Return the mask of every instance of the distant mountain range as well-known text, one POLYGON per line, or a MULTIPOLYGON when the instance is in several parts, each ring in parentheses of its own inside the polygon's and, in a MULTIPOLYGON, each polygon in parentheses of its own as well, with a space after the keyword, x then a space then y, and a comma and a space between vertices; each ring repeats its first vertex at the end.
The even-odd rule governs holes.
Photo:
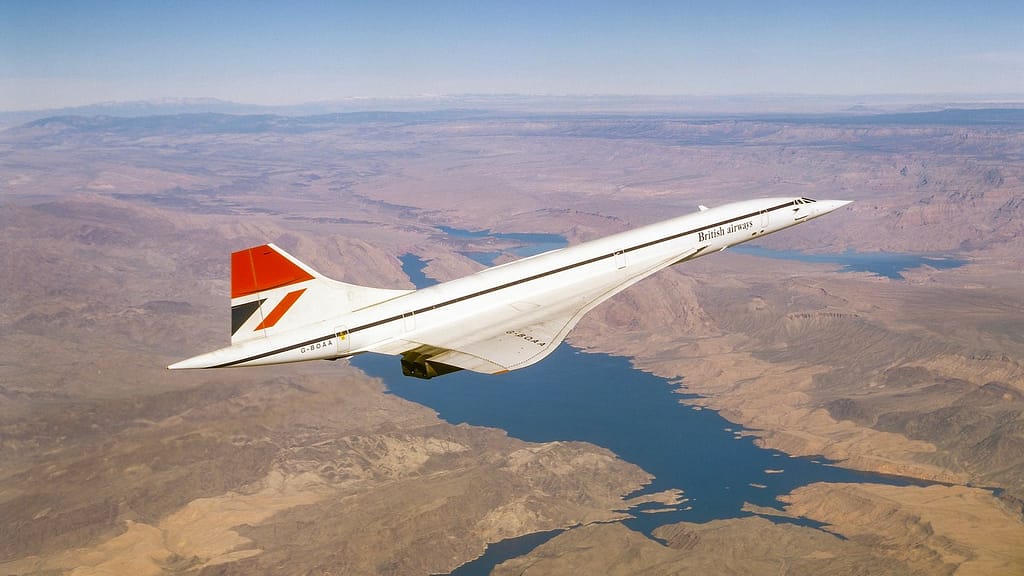
POLYGON ((307 116, 370 111, 401 112, 423 112, 447 110, 483 110, 503 112, 641 114, 682 114, 696 116, 751 115, 818 115, 867 116, 882 114, 912 114, 953 109, 962 110, 992 109, 1024 110, 1024 95, 996 95, 983 100, 969 95, 884 95, 845 96, 793 95, 685 96, 552 95, 485 94, 431 95, 397 98, 355 98, 275 106, 237 103, 213 98, 168 98, 134 101, 106 102, 82 106, 40 110, 0 111, 0 127, 10 127, 43 118, 66 116, 108 116, 129 118, 167 115, 198 114, 307 116))
POLYGON ((696 138, 702 144, 738 142, 752 138, 751 131, 766 125, 883 126, 1024 126, 1024 108, 952 108, 933 111, 896 113, 760 114, 697 115, 681 113, 629 114, 630 122, 623 124, 621 114, 576 112, 572 113, 542 113, 460 108, 418 111, 387 110, 301 115, 288 115, 264 112, 169 112, 178 108, 170 107, 145 115, 67 114, 48 116, 0 127, 5 139, 29 138, 37 143, 71 135, 116 135, 130 137, 153 135, 207 134, 310 133, 358 123, 425 123, 488 119, 509 121, 513 123, 541 118, 551 123, 543 129, 546 133, 580 137, 665 139, 681 142, 696 138), (734 130, 723 133, 695 133, 687 126, 692 119, 698 122, 715 121, 733 122, 734 130))

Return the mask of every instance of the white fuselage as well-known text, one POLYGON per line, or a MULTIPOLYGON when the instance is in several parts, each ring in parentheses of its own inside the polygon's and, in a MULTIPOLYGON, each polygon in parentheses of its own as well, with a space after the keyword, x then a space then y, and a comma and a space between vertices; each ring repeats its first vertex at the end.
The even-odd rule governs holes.
POLYGON ((455 348, 505 333, 529 342, 540 337, 513 328, 554 316, 571 318, 566 333, 586 311, 636 282, 672 264, 715 252, 809 220, 847 204, 842 201, 812 201, 800 198, 768 198, 731 203, 487 269, 468 276, 411 292, 370 306, 270 337, 215 351, 205 356, 205 366, 242 366, 345 357, 365 352, 401 354, 409 350, 409 342, 431 342, 442 336, 447 348, 455 348))

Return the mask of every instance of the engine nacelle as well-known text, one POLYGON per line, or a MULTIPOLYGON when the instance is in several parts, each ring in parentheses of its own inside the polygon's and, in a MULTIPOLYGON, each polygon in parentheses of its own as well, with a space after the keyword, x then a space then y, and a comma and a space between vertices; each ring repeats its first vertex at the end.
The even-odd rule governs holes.
POLYGON ((443 375, 462 370, 461 368, 437 362, 433 362, 414 352, 407 352, 402 356, 401 363, 402 371, 403 375, 423 379, 430 379, 434 377, 443 375))

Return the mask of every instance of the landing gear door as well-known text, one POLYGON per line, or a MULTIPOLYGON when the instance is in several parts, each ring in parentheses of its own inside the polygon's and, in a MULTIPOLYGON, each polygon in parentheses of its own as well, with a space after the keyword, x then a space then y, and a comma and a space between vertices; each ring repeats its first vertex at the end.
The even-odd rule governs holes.
POLYGON ((340 326, 335 329, 335 338, 337 353, 340 356, 347 354, 350 349, 350 341, 347 327, 343 326, 340 326))

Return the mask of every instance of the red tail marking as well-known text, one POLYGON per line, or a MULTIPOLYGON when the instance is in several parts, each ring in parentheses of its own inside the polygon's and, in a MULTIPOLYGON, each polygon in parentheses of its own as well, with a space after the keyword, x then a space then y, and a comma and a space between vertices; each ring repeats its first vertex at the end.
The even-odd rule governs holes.
POLYGON ((289 292, 283 299, 264 319, 254 330, 258 330, 273 327, 280 319, 292 306, 304 292, 305 288, 289 292))
POLYGON ((290 261, 267 245, 263 245, 232 253, 231 259, 232 271, 231 276, 232 280, 231 297, 235 298, 312 279, 310 274, 290 261))

